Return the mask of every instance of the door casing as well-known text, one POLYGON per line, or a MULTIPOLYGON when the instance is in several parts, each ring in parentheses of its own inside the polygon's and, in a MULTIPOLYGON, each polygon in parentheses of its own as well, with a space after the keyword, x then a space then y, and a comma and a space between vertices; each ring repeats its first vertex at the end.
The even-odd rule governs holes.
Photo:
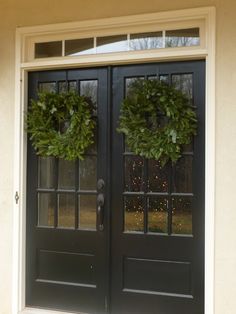
MULTIPOLYGON (((54 313, 41 310, 27 310, 24 303, 25 295, 25 234, 25 206, 26 202, 25 197, 26 186, 25 182, 26 174, 26 136, 24 130, 24 112, 27 107, 27 72, 41 68, 44 69, 51 69, 51 63, 47 62, 39 66, 37 62, 28 64, 22 64, 22 53, 23 37, 28 34, 32 34, 32 28, 17 29, 16 44, 15 91, 15 132, 14 155, 14 191, 19 193, 20 197, 19 202, 13 201, 14 218, 13 253, 13 278, 12 301, 12 311, 14 314, 19 313, 54 313)), ((205 152, 206 160, 206 171, 205 208, 207 208, 205 215, 205 268, 206 272, 205 281, 205 314, 214 314, 214 219, 215 197, 215 23, 215 8, 211 7, 202 8, 171 12, 168 12, 171 17, 186 16, 197 17, 202 16, 206 19, 208 27, 207 40, 208 44, 207 48, 201 55, 206 61, 206 148, 205 152)), ((174 55, 170 55, 152 58, 152 61, 173 61, 177 58, 183 60, 189 60, 199 58, 199 53, 186 53, 184 54, 180 51, 174 55)), ((67 66, 65 60, 61 60, 53 67, 61 68, 67 66)), ((34 27, 34 32, 40 31, 44 26, 34 27)), ((76 61, 69 64, 73 67, 76 61)), ((147 52, 147 60, 150 60, 147 52)), ((103 64, 107 65, 106 59, 103 64)))

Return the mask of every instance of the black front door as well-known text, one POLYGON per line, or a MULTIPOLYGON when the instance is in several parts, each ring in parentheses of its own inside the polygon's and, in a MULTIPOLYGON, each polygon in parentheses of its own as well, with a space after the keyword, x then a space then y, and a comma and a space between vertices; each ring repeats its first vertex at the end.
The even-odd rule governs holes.
POLYGON ((87 153, 83 161, 70 162, 53 158, 37 157, 29 142, 28 147, 27 202, 26 306, 87 313, 99 313, 126 314, 130 313, 155 314, 204 314, 204 123, 205 65, 203 61, 189 62, 166 63, 87 69, 35 72, 29 74, 29 99, 35 98, 38 90, 48 90, 60 93, 66 90, 74 90, 87 96, 96 106, 95 114, 97 119, 96 142, 87 153), (124 143, 124 137, 117 130, 121 102, 128 92, 130 83, 136 78, 160 79, 172 84, 186 93, 195 106, 198 117, 198 133, 191 145, 184 147, 183 156, 175 165, 168 164, 163 169, 158 161, 145 159, 134 155, 124 143), (103 229, 98 228, 101 218, 96 201, 100 193, 106 198, 102 209, 104 214, 103 229), (99 179, 103 179, 106 185, 98 184, 99 179))

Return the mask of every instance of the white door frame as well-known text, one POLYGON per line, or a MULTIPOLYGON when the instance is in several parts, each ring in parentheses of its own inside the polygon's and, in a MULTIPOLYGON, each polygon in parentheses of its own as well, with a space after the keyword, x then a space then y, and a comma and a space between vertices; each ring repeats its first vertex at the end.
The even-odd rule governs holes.
POLYGON ((14 191, 20 196, 17 205, 14 197, 13 207, 14 213, 13 258, 13 265, 12 314, 26 313, 31 314, 63 313, 38 309, 25 309, 25 260, 26 214, 26 170, 27 138, 24 128, 24 113, 27 106, 27 92, 28 84, 27 80, 28 72, 34 70, 114 64, 122 64, 134 62, 168 61, 206 59, 206 102, 205 121, 206 125, 205 146, 205 213, 205 314, 214 314, 214 248, 215 232, 214 228, 215 214, 215 26, 215 8, 211 7, 156 13, 141 15, 82 22, 69 23, 21 28, 16 30, 16 60, 15 83, 15 125, 14 160, 14 191), (127 28, 142 23, 150 23, 150 19, 159 23, 178 23, 191 20, 195 21, 200 19, 204 21, 204 46, 197 49, 183 49, 173 48, 160 51, 147 51, 132 55, 128 52, 119 54, 109 54, 98 56, 88 57, 64 58, 29 61, 25 59, 32 39, 36 36, 43 36, 71 31, 75 29, 94 29, 100 26, 104 30, 104 25, 108 28, 126 26, 127 28))

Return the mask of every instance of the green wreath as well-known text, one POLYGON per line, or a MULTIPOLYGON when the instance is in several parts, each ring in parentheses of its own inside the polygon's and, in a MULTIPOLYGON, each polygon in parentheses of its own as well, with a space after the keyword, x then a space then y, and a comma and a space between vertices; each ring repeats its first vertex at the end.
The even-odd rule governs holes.
POLYGON ((40 92, 37 100, 31 100, 31 106, 29 107, 26 119, 27 124, 26 129, 30 135, 30 139, 38 155, 43 156, 52 156, 68 160, 83 159, 83 156, 88 147, 94 142, 94 134, 95 122, 92 114, 93 112, 93 106, 90 104, 88 99, 73 92, 59 94, 47 92, 40 92))
POLYGON ((137 79, 130 85, 128 95, 124 100, 121 107, 121 112, 118 131, 124 134, 126 142, 131 151, 138 155, 151 159, 160 160, 163 167, 169 159, 175 163, 181 156, 181 146, 190 143, 193 135, 196 135, 197 125, 197 119, 196 114, 187 97, 173 86, 167 84, 158 80, 151 80, 137 79))

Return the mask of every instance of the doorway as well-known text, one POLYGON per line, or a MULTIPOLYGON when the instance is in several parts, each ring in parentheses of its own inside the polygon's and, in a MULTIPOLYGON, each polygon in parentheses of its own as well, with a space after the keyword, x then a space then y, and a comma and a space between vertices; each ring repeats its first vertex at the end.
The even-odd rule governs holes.
POLYGON ((29 99, 36 98, 38 89, 59 92, 74 90, 86 96, 96 108, 94 114, 97 120, 96 141, 87 153, 83 161, 69 162, 52 158, 37 157, 29 142, 28 147, 27 200, 27 220, 26 305, 36 307, 88 313, 121 313, 199 314, 204 312, 204 184, 205 180, 204 165, 204 136, 205 64, 204 61, 176 62, 82 69, 38 72, 29 73, 29 99), (117 131, 121 103, 128 91, 130 83, 136 78, 159 79, 175 86, 185 92, 196 109, 198 120, 198 133, 190 145, 184 147, 182 158, 174 165, 169 164, 163 168, 158 161, 144 159, 133 154, 125 144, 124 138, 117 131), (99 211, 97 201, 99 195, 103 195, 105 200, 99 211))

